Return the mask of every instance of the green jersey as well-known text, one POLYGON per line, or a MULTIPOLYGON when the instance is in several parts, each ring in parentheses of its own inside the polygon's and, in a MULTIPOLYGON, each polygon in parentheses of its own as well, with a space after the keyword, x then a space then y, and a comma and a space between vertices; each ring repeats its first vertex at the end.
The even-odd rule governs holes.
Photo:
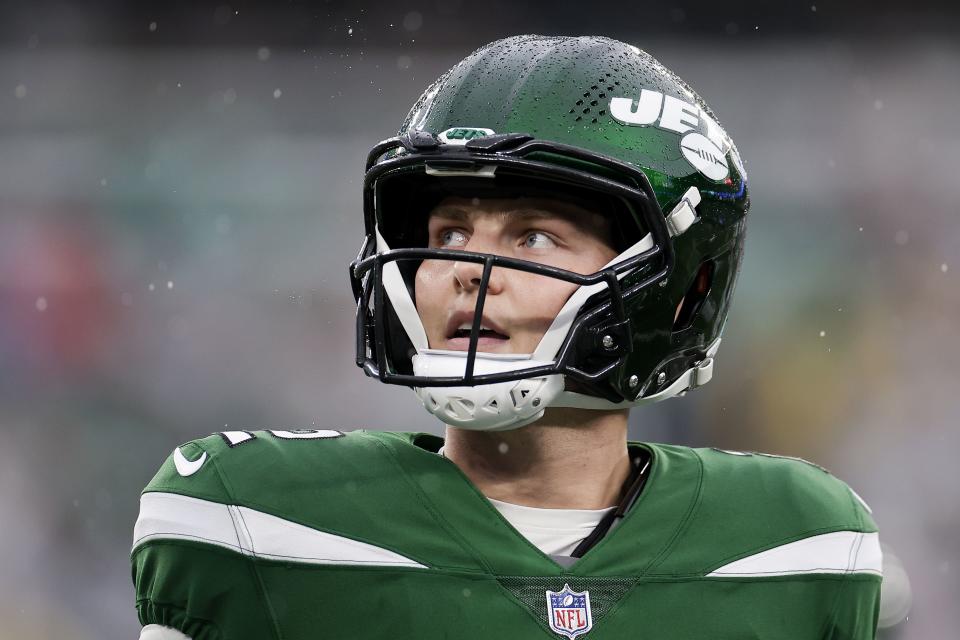
POLYGON ((648 482, 620 524, 576 561, 547 556, 517 532, 452 462, 436 454, 444 440, 428 433, 305 431, 227 431, 178 447, 143 492, 132 554, 133 576, 140 622, 177 628, 195 640, 365 638, 459 639, 528 638, 692 640, 795 639, 867 639, 875 636, 880 590, 880 551, 875 525, 865 504, 844 484, 823 469, 799 459, 647 443, 629 443, 630 449, 644 449, 651 459, 648 482))

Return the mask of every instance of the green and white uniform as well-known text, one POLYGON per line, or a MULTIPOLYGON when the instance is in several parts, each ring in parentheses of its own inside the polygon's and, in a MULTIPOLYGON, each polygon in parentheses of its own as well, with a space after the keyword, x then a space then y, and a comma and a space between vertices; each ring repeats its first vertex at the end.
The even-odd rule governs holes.
POLYGON ((629 443, 652 454, 650 477, 643 491, 620 525, 572 565, 546 555, 517 532, 452 462, 436 454, 443 440, 434 435, 364 431, 258 431, 215 434, 179 447, 144 490, 131 559, 140 623, 176 628, 195 640, 352 638, 480 639, 507 638, 656 639, 867 639, 875 636, 880 590, 880 552, 875 525, 866 508, 849 487, 819 467, 797 459, 646 443, 629 443))

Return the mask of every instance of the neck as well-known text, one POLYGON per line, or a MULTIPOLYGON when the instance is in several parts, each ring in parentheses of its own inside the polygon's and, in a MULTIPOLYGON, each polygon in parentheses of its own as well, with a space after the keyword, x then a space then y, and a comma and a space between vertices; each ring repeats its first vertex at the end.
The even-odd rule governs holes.
POLYGON ((512 431, 484 432, 447 427, 443 454, 458 466, 482 493, 490 498, 526 506, 561 509, 600 509, 616 505, 620 500, 631 466, 626 443, 628 411, 597 411, 578 409, 547 409, 543 418, 530 425, 512 431))

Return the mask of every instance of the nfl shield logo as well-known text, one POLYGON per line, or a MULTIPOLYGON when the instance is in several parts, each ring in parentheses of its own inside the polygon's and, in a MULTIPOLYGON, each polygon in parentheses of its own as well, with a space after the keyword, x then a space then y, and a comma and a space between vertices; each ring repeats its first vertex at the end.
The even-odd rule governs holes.
POLYGON ((570 589, 569 584, 565 584, 563 590, 558 592, 546 590, 547 609, 550 628, 554 631, 567 637, 572 640, 578 636, 588 632, 592 627, 591 611, 588 591, 580 592, 575 592, 570 589))

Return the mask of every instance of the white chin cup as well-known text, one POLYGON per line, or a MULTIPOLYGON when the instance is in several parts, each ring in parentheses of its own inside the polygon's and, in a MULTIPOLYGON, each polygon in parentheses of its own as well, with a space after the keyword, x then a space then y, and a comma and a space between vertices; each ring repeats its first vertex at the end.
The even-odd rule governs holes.
MULTIPOLYGON (((414 388, 427 411, 448 425, 464 429, 483 431, 494 431, 515 429, 531 423, 542 417, 544 411, 564 389, 563 375, 555 374, 512 381, 472 386, 414 388)), ((467 351, 423 349, 412 358, 414 374, 418 376, 441 377, 462 377, 465 373, 467 351)), ((533 360, 531 355, 517 354, 502 354, 477 352, 474 366, 475 375, 507 372, 555 363, 533 360)))

